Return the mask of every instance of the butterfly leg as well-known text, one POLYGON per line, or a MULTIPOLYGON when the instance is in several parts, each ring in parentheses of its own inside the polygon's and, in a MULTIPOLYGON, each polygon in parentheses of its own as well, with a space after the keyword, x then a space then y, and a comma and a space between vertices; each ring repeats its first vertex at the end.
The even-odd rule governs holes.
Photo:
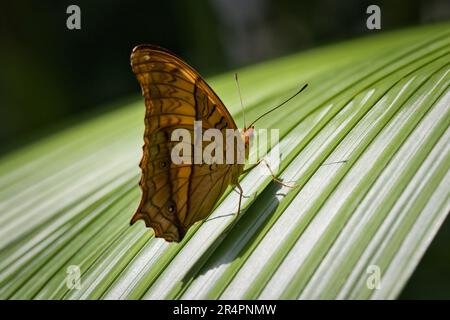
POLYGON ((240 184, 239 183, 235 186, 237 186, 240 192, 239 202, 238 204, 238 208, 236 216, 237 217, 239 216, 241 208, 241 204, 243 196, 243 190, 240 184))
POLYGON ((275 175, 270 167, 270 166, 264 158, 262 158, 258 160, 258 162, 243 171, 242 174, 244 174, 252 170, 256 167, 262 162, 266 165, 270 173, 273 180, 279 184, 286 187, 291 188, 295 188, 298 186, 297 184, 291 185, 286 184, 276 177, 276 175, 275 175))
MULTIPOLYGON (((234 188, 232 190, 238 194, 240 195, 241 193, 242 192, 238 191, 234 188)), ((242 195, 243 198, 250 198, 250 196, 248 195, 242 195)))
POLYGON ((276 176, 273 172, 270 166, 267 161, 264 158, 259 161, 265 162, 264 163, 268 169, 270 173, 273 180, 277 183, 283 186, 290 188, 296 188, 298 185, 294 183, 293 185, 289 185, 285 183, 278 178, 276 176))
POLYGON ((244 174, 245 174, 249 172, 259 165, 262 160, 261 158, 257 163, 254 164, 250 167, 244 170, 243 171, 241 175, 244 174))

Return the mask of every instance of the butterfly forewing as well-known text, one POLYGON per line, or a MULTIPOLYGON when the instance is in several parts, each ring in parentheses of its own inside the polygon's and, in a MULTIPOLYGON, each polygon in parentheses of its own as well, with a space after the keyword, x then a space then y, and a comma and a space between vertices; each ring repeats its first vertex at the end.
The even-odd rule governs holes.
POLYGON ((171 141, 172 132, 176 129, 183 128, 193 131, 195 121, 201 120, 203 129, 214 128, 224 131, 228 129, 237 129, 235 122, 219 98, 194 69, 173 54, 164 49, 154 46, 144 45, 134 48, 131 57, 132 68, 140 84, 146 105, 143 155, 140 165, 142 172, 140 184, 142 191, 141 201, 131 223, 143 218, 146 225, 153 228, 156 236, 164 238, 168 241, 181 241, 190 226, 208 216, 217 201, 227 188, 242 172, 243 166, 239 164, 194 164, 193 153, 189 164, 175 164, 171 159, 171 151, 176 142, 171 141))

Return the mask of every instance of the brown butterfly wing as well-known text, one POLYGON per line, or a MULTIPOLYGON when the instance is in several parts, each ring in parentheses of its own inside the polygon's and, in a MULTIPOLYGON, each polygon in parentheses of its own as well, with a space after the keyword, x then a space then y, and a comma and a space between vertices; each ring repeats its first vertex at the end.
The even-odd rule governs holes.
POLYGON ((180 128, 193 129, 195 120, 202 120, 203 129, 216 128, 225 132, 225 129, 237 129, 236 124, 224 105, 214 92, 194 69, 166 49, 147 45, 135 47, 131 56, 132 68, 140 84, 146 107, 143 155, 140 165, 142 172, 140 184, 142 191, 142 197, 137 210, 131 221, 132 224, 142 218, 147 226, 154 229, 156 237, 162 237, 169 241, 181 241, 190 226, 209 215, 215 204, 231 182, 236 180, 242 171, 243 165, 217 164, 212 165, 202 164, 186 164, 175 165, 171 160, 171 149, 177 143, 170 140, 173 130, 180 128))

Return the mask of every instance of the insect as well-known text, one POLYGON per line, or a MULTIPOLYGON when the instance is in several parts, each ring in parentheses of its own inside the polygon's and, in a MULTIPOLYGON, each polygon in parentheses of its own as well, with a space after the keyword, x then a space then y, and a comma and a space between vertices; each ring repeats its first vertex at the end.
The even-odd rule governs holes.
MULTIPOLYGON (((217 129, 224 133, 228 129, 238 130, 236 123, 221 100, 197 72, 185 62, 166 49, 151 45, 141 45, 134 48, 131 55, 131 67, 141 87, 146 109, 143 154, 140 164, 142 175, 139 183, 142 190, 142 196, 138 207, 130 222, 131 225, 142 218, 146 226, 154 229, 155 237, 160 237, 170 242, 180 242, 193 224, 206 218, 229 185, 236 186, 240 193, 238 212, 239 214, 243 192, 238 179, 244 171, 244 164, 240 163, 183 163, 177 164, 171 159, 174 142, 171 138, 175 129, 183 128, 192 131, 195 121, 200 121, 204 129, 217 129)), ((245 158, 248 157, 250 140, 253 134, 254 124, 261 116, 248 127, 243 129, 236 138, 242 140, 245 150, 245 158)), ((300 91, 277 107, 281 106, 303 90, 306 84, 300 91)))

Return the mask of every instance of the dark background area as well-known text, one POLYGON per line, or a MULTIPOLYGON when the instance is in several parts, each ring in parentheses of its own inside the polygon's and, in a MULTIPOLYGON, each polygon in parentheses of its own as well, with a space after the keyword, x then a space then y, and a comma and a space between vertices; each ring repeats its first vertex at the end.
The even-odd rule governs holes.
POLYGON ((450 216, 447 216, 446 220, 426 252, 420 263, 407 283, 399 299, 450 299, 450 252, 449 248, 450 240, 450 216))
MULTIPOLYGON (((205 76, 211 75, 264 60, 355 37, 450 19, 450 0, 386 0, 382 1, 348 0, 344 1, 330 0, 301 1, 297 0, 216 0, 116 1, 21 1, 2 2, 0 14, 0 155, 44 135, 63 121, 91 112, 100 112, 116 100, 139 95, 140 91, 129 65, 129 55, 135 45, 143 43, 155 44, 168 48, 186 60, 205 76), (382 31, 371 31, 366 28, 366 9, 372 3, 381 7, 382 31), (81 9, 81 30, 68 30, 66 26, 66 7, 76 3, 81 9)), ((450 220, 443 227, 408 284, 401 298, 450 298, 450 220)))
POLYGON ((330 0, 301 1, 297 0, 221 0, 195 1, 181 0, 153 1, 119 0, 99 1, 20 1, 2 2, 0 13, 0 154, 12 148, 20 146, 25 138, 32 138, 36 133, 52 127, 61 120, 115 101, 121 98, 139 94, 139 88, 129 67, 129 55, 135 44, 152 43, 168 48, 185 59, 204 76, 210 75, 237 67, 325 44, 381 31, 371 31, 366 28, 366 8, 372 3, 381 7, 382 32, 394 29, 450 19, 450 0, 387 0, 383 1, 349 0, 344 1, 330 0), (66 28, 67 8, 71 3, 81 7, 81 30, 70 30, 66 28))

